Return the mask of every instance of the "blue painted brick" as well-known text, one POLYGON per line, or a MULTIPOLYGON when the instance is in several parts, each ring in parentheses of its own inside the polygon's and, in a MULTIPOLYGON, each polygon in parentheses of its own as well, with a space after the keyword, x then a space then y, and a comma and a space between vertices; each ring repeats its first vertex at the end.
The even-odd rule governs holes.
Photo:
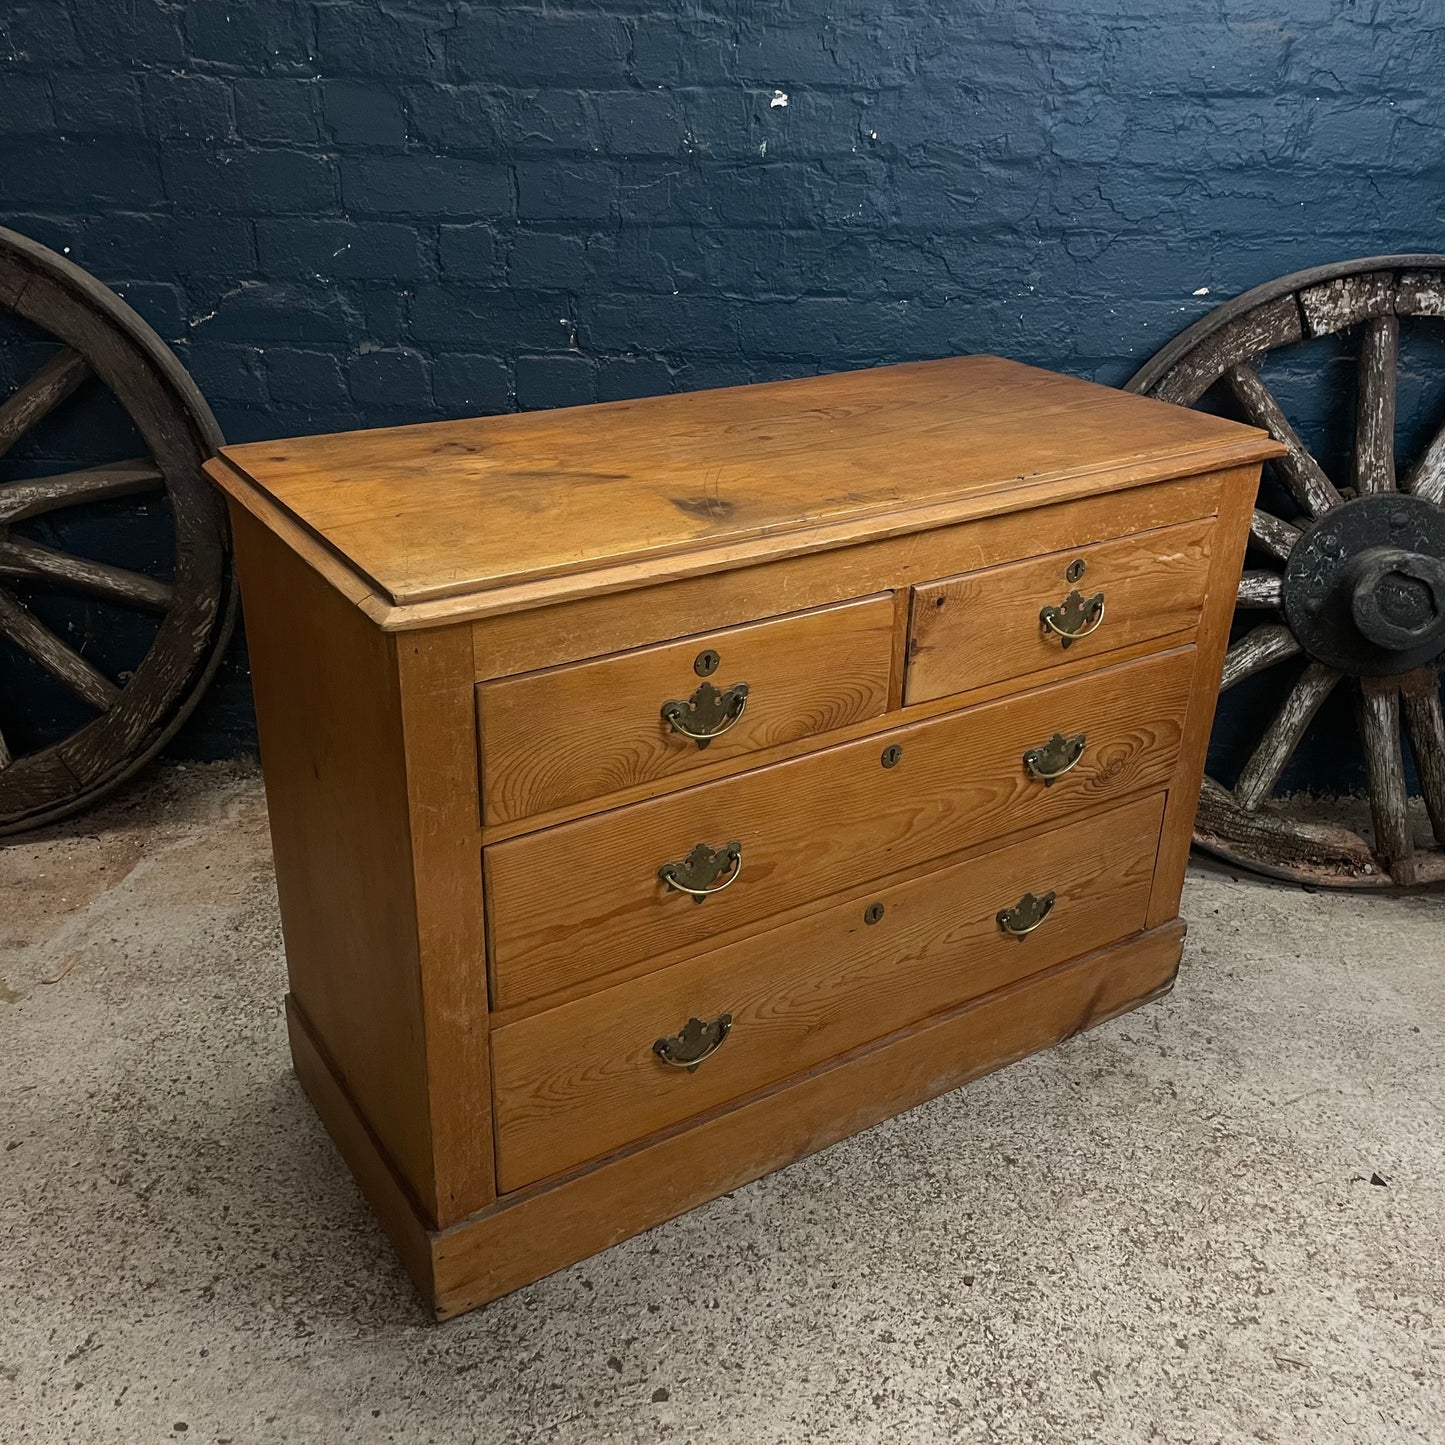
POLYGON ((348 209, 365 213, 455 218, 506 216, 512 209, 511 179, 505 168, 482 161, 443 156, 386 154, 345 158, 342 165, 342 195, 348 209))
POLYGON ((447 414, 453 416, 483 415, 510 411, 513 406, 511 378, 507 363, 496 355, 444 352, 436 356, 433 372, 433 388, 436 404, 447 414))
POLYGON ((685 131, 681 103, 677 97, 660 90, 605 92, 597 98, 604 148, 614 155, 675 155, 682 150, 685 131))
POLYGON ((357 327, 352 308, 330 288, 250 282, 226 291, 214 299, 207 313, 191 320, 192 341, 287 342, 345 341, 357 327))
POLYGON ((210 76, 171 74, 148 74, 143 80, 145 108, 148 126, 152 134, 165 139, 207 140, 228 138, 234 128, 233 99, 231 86, 226 80, 210 76))
POLYGON ((187 35, 191 57, 223 68, 252 74, 308 67, 314 62, 310 8, 305 5, 254 3, 249 0, 191 0, 185 9, 187 35))
POLYGON ((136 77, 124 74, 59 71, 52 78, 51 84, 57 128, 66 135, 140 134, 144 132, 140 84, 136 77))
POLYGON ((66 217, 20 212, 0 214, 0 223, 65 255, 72 256, 80 251, 84 231, 84 219, 77 217, 66 217))
POLYGON ((155 146, 144 137, 116 136, 65 140, 54 138, 0 143, 0 208, 17 209, 40 206, 91 213, 98 204, 143 208, 162 204, 162 177, 155 146))
POLYGON ((54 129, 56 122, 50 91, 50 81, 43 75, 5 75, 0 81, 0 138, 45 135, 54 129))
MULTIPOLYGON (((181 10, 161 0, 127 0, 123 3, 99 3, 95 0, 73 0, 75 27, 81 47, 88 58, 98 66, 135 65, 182 65, 186 59, 181 10)), ((39 0, 44 8, 59 12, 63 7, 57 0, 39 0)))
POLYGON ((384 8, 370 0, 352 4, 326 4, 316 11, 316 60, 323 74, 349 77, 444 78, 445 39, 453 18, 441 8, 432 14, 389 5, 384 8))
POLYGON ((620 181, 616 168, 588 161, 533 161, 519 164, 517 169, 518 191, 518 215, 524 220, 605 220, 613 214, 618 202, 620 181))
POLYGON ((243 218, 218 218, 211 216, 181 216, 166 220, 166 228, 174 268, 183 277, 222 278, 235 282, 254 273, 257 265, 252 222, 243 218))
POLYGON ((500 7, 473 7, 448 36, 450 67, 454 80, 503 79, 507 84, 528 83, 554 85, 560 82, 606 79, 620 74, 628 53, 628 33, 620 19, 602 14, 555 14, 500 7))
POLYGON ((309 78, 237 78, 233 85, 236 125, 239 134, 250 140, 305 144, 317 141, 320 135, 319 106, 319 85, 309 78))
POLYGON ((494 282, 499 280, 501 249, 495 231, 485 222, 463 225, 442 225, 439 234, 439 254, 441 271, 444 277, 467 281, 494 282))
POLYGON ((381 284, 362 291, 356 299, 361 307, 365 337, 373 343, 392 344, 402 341, 407 321, 411 294, 397 289, 393 284, 381 284))
POLYGON ((516 361, 516 398, 518 406, 527 409, 535 409, 586 404, 596 400, 596 368, 592 359, 584 356, 570 354, 551 356, 522 356, 516 361))
POLYGON ((410 85, 405 91, 408 124, 413 138, 434 150, 481 154, 494 160, 502 147, 502 114, 508 107, 506 94, 480 86, 410 85))
POLYGON ((333 141, 344 146, 375 147, 398 147, 405 144, 407 137, 406 121, 399 96, 384 87, 347 82, 325 81, 322 86, 323 115, 327 131, 333 141))
POLYGON ((351 394, 338 352, 282 344, 266 346, 263 357, 269 395, 278 403, 299 406, 313 406, 332 412, 349 407, 351 394))
POLYGON ((109 284, 152 274, 159 257, 170 265, 171 226, 166 217, 153 213, 108 209, 102 214, 90 218, 85 227, 83 242, 74 249, 71 259, 109 284))
POLYGON ((204 345, 189 345, 184 349, 183 358, 192 377, 213 407, 222 403, 236 403, 249 406, 263 405, 269 398, 262 353, 255 346, 213 343, 204 345))
POLYGON ((554 297, 506 289, 461 285, 425 285, 418 287, 410 310, 413 339, 450 351, 490 352, 501 347, 511 352, 569 345, 576 324, 566 308, 554 297))
POLYGON ((380 280, 414 281, 423 274, 418 232, 405 224, 372 221, 364 225, 342 220, 261 220, 255 225, 262 274, 275 279, 380 280))
POLYGON ((598 152, 603 149, 599 126, 590 97, 577 90, 542 89, 516 96, 514 102, 503 109, 499 128, 502 144, 521 155, 563 151, 598 152))
POLYGON ((429 367, 425 358, 414 349, 366 349, 348 361, 348 374, 351 393, 355 401, 363 407, 429 409, 432 401, 429 367))
POLYGON ((172 145, 163 148, 161 160, 166 196, 173 205, 196 211, 250 215, 272 213, 310 214, 334 209, 339 191, 332 157, 293 149, 240 147, 205 149, 172 145))
POLYGON ((667 394, 672 390, 673 382, 671 371, 666 362, 658 358, 646 357, 608 357, 598 361, 597 384, 597 400, 602 401, 615 401, 667 394))
POLYGON ((138 281, 116 281, 113 288, 137 313, 165 339, 173 341, 183 338, 186 333, 185 306, 184 294, 180 286, 171 283, 138 281))
POLYGON ((583 286, 587 271, 587 252, 585 239, 576 235, 553 233, 521 232, 514 237, 508 273, 512 285, 525 289, 548 290, 575 290, 583 286))

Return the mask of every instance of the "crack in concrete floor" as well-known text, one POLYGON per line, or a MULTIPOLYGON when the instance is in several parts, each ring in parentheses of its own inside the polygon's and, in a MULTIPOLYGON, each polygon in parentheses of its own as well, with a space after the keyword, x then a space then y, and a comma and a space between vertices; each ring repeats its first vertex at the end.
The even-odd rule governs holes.
POLYGON ((0 1438, 6 1445, 183 1440, 219 1445, 403 1442, 928 1442, 1431 1443, 1445 1437, 1445 899, 1320 895, 1196 868, 1185 893, 1191 933, 1179 988, 1163 1001, 912 1112, 447 1326, 430 1325, 290 1073, 281 1011, 284 971, 259 778, 245 767, 166 768, 91 816, 0 851, 0 1438))

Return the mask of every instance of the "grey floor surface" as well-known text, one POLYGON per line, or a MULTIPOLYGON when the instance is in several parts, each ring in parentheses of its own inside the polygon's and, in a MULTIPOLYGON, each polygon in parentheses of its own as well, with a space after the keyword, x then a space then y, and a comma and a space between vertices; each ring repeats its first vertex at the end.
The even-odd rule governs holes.
POLYGON ((281 1009, 283 967, 259 780, 244 769, 170 769, 82 822, 0 852, 0 1442, 186 1441, 217 1445, 283 1442, 885 1442, 1445 1442, 1445 899, 1328 896, 1196 870, 1185 898, 1192 929, 1181 983, 1168 999, 904 1116, 446 1327, 429 1324, 289 1071, 281 1009))

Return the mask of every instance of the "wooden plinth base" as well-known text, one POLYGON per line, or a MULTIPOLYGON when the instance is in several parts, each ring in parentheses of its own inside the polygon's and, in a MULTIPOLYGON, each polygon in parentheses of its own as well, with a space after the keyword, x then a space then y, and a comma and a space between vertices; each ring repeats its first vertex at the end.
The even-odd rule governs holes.
POLYGON ((459 1315, 933 1097, 1154 999, 1171 987, 1181 954, 1185 925, 1176 920, 901 1031, 820 1068, 567 1175, 514 1194, 442 1231, 431 1231, 360 1115, 305 1018, 288 998, 288 1023, 296 1074, 404 1263, 439 1320, 459 1315))

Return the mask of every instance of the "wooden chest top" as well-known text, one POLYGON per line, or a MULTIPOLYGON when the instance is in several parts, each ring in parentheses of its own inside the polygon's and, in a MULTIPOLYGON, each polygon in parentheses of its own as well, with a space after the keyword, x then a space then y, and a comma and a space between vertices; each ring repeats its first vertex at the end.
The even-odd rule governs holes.
POLYGON ((973 356, 789 381, 592 406, 227 447, 211 472, 247 506, 272 504, 270 522, 289 525, 291 545, 317 563, 340 563, 369 591, 373 614, 451 599, 453 615, 531 605, 543 584, 550 600, 898 533, 1255 460, 1278 450, 1262 431, 994 357, 973 356))

